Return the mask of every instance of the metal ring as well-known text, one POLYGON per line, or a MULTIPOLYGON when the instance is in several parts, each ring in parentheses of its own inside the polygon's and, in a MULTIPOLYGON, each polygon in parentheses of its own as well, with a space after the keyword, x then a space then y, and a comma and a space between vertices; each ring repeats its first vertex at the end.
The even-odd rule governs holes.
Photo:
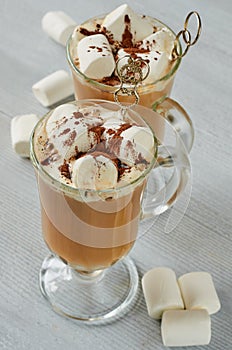
POLYGON ((137 104, 138 104, 139 100, 139 96, 137 91, 134 87, 134 89, 127 89, 126 87, 125 91, 121 87, 115 91, 114 96, 115 102, 119 104, 122 107, 127 109, 132 107, 137 104), (132 104, 124 106, 119 100, 119 98, 118 96, 120 92, 125 95, 128 96, 133 96, 135 97, 135 101, 132 104))
POLYGON ((141 81, 144 81, 148 76, 150 72, 150 66, 148 62, 147 62, 143 59, 139 57, 138 56, 135 60, 135 62, 140 61, 142 66, 142 64, 145 65, 146 69, 146 71, 144 75, 142 77, 141 81))
POLYGON ((182 35, 183 39, 187 46, 191 46, 191 34, 188 29, 184 29, 182 32, 182 35), (187 37, 186 35, 187 32, 187 37))
POLYGON ((182 57, 181 58, 185 56, 188 51, 188 50, 191 45, 191 33, 187 30, 189 29, 184 29, 180 31, 179 32, 176 36, 174 43, 173 52, 172 50, 172 55, 174 59, 178 58, 182 57), (177 49, 178 45, 178 42, 181 35, 182 35, 183 39, 186 44, 186 47, 182 54, 179 53, 177 49), (188 41, 186 38, 186 32, 188 35, 188 41))
MULTIPOLYGON (((187 15, 187 16, 185 20, 184 27, 184 29, 185 31, 189 30, 187 29, 190 17, 193 15, 195 15, 197 19, 198 24, 197 27, 197 33, 194 40, 188 45, 192 46, 197 42, 201 33, 202 24, 200 16, 198 12, 194 11, 193 11, 191 12, 187 15)), ((185 41, 185 34, 183 34, 183 37, 185 41)))

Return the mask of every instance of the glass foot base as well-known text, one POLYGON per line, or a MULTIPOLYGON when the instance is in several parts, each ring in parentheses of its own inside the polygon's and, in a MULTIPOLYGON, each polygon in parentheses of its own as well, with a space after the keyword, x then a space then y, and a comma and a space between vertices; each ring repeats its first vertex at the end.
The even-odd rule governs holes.
POLYGON ((40 288, 44 296, 50 303, 54 311, 64 316, 88 323, 104 323, 108 321, 112 321, 124 315, 130 308, 136 300, 139 280, 137 270, 132 260, 127 257, 101 273, 97 273, 89 277, 80 274, 62 261, 57 256, 49 255, 43 262, 40 272, 40 288))

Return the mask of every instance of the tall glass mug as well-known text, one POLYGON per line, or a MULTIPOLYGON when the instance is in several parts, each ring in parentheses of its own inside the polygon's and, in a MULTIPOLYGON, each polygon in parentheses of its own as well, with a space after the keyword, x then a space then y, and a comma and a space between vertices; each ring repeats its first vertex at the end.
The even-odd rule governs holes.
MULTIPOLYGON (((169 118, 169 122, 176 128, 177 126, 177 131, 184 135, 183 141, 189 153, 193 143, 194 132, 191 120, 185 110, 175 101, 169 98, 173 85, 175 76, 181 62, 182 50, 179 38, 181 36, 176 37, 175 33, 165 24, 154 18, 146 16, 155 28, 165 28, 169 30, 175 40, 175 48, 178 56, 169 63, 164 75, 151 83, 145 84, 140 84, 137 88, 139 98, 139 104, 145 107, 152 108, 156 111, 162 110, 162 114, 165 118, 169 118)), ((78 60, 75 59, 77 42, 76 36, 71 35, 67 43, 66 49, 67 59, 72 73, 74 85, 75 96, 77 100, 86 99, 102 99, 110 101, 114 101, 114 93, 118 87, 109 85, 87 77, 87 76, 80 71, 78 60)), ((97 23, 101 23, 105 16, 98 16, 90 19, 83 23, 80 27, 94 28, 97 23)), ((121 95, 119 101, 130 104, 134 102, 134 96, 121 95)), ((186 32, 190 35, 190 34, 186 28, 186 32)))
MULTIPOLYGON (((72 72, 74 83, 75 93, 76 99, 84 99, 88 98, 109 100, 114 101, 115 86, 111 86, 89 78, 82 73, 79 68, 78 65, 73 58, 76 51, 76 46, 77 42, 72 35, 67 43, 67 58, 72 72)), ((138 93, 140 97, 140 104, 146 107, 152 107, 153 104, 163 98, 170 95, 174 80, 175 75, 181 62, 181 57, 180 57, 170 63, 165 75, 153 82, 145 85, 140 85, 138 88, 138 93)), ((105 16, 100 16, 89 19, 79 26, 82 27, 94 27, 97 23, 101 23, 105 16)), ((168 26, 156 19, 147 16, 154 27, 167 28, 172 34, 175 39, 175 34, 168 26)), ((127 96, 122 96, 122 102, 133 103, 133 97, 127 96)), ((181 53, 181 46, 178 40, 178 49, 181 53)))
MULTIPOLYGON (((48 300, 55 311, 63 315, 88 323, 99 323, 114 319, 124 314, 136 299, 138 288, 138 275, 134 262, 127 256, 138 238, 144 234, 139 228, 139 222, 147 218, 155 217, 171 206, 179 197, 188 182, 190 173, 190 166, 186 149, 180 136, 167 120, 157 113, 149 109, 138 106, 123 113, 124 120, 135 125, 148 128, 153 135, 155 143, 155 147, 149 165, 134 179, 114 188, 106 188, 102 190, 84 189, 76 188, 66 184, 51 174, 41 160, 41 153, 40 140, 46 124, 53 112, 51 111, 41 119, 35 128, 31 140, 31 158, 35 169, 40 197, 43 237, 51 253, 43 262, 40 273, 40 287, 43 294, 48 300), (152 129, 143 117, 143 113, 147 113, 148 118, 153 122, 152 129), (160 128, 164 123, 166 128, 160 128)), ((99 105, 109 112, 116 111, 120 112, 122 108, 115 103, 99 100, 83 100, 70 103, 78 112, 81 108, 96 109, 99 105)))

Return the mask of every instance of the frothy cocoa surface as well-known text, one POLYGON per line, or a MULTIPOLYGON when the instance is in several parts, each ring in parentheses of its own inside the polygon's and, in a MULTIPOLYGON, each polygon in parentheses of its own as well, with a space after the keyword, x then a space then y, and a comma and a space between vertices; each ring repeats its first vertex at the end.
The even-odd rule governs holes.
MULTIPOLYGON (((92 157, 97 162, 92 165, 99 168, 98 176, 100 182, 102 177, 101 173, 109 171, 103 159, 107 159, 110 166, 111 162, 115 167, 117 172, 117 181, 109 187, 116 188, 126 183, 128 174, 128 182, 132 181, 131 175, 133 172, 134 180, 143 174, 154 154, 155 150, 154 138, 150 130, 131 121, 129 115, 123 117, 120 111, 110 111, 100 106, 91 108, 89 107, 78 108, 71 104, 67 104, 58 107, 48 117, 44 119, 36 135, 36 150, 40 163, 46 172, 54 178, 70 186, 88 190, 99 189, 94 182, 90 187, 86 186, 76 179, 75 167, 78 161, 92 157), (145 143, 144 136, 151 140, 150 144, 145 143), (103 162, 101 165, 99 161, 103 162)), ((85 176, 97 176, 91 173, 92 169, 90 163, 84 163, 90 166, 90 173, 85 176)), ((103 182, 101 189, 107 189, 108 185, 104 186, 103 182)), ((110 171, 108 176, 112 176, 110 171)))
MULTIPOLYGON (((161 70, 153 74, 149 81, 146 81, 141 85, 153 82, 163 77, 171 70, 174 63, 172 57, 172 53, 175 37, 171 31, 167 27, 153 21, 149 16, 143 15, 141 16, 134 13, 133 10, 126 5, 123 5, 116 9, 112 13, 112 17, 121 8, 125 7, 125 11, 121 13, 122 18, 122 22, 118 29, 122 32, 120 37, 118 39, 117 26, 110 30, 104 26, 107 17, 111 17, 111 13, 105 17, 94 20, 92 19, 79 26, 74 30, 70 47, 70 52, 74 65, 88 77, 88 74, 82 71, 78 54, 78 44, 83 38, 90 37, 101 34, 104 35, 109 44, 116 64, 118 60, 122 56, 129 55, 135 59, 141 57, 149 64, 152 71, 156 69, 161 70), (164 62, 162 69, 160 65, 156 67, 151 64, 153 60, 157 61, 159 57, 153 57, 152 52, 162 54, 164 62), (143 35, 143 24, 151 26, 150 27, 149 33, 145 30, 143 35), (140 31, 139 40, 136 38, 138 29, 140 31), (136 21, 138 28, 134 28, 136 21), (155 39, 151 36, 156 33, 155 39)), ((94 79, 100 83, 111 86, 119 85, 119 81, 116 69, 110 75, 104 76, 100 79, 96 77, 94 79)), ((103 47, 89 45, 89 48, 86 52, 86 58, 92 49, 96 49, 99 54, 99 58, 104 57, 103 47)), ((163 87, 165 84, 163 81, 163 87)))
POLYGON ((122 114, 120 110, 110 110, 96 104, 80 107, 74 103, 60 106, 45 117, 35 131, 34 142, 34 149, 42 170, 37 173, 38 185, 40 196, 43 234, 48 247, 65 261, 79 270, 89 272, 108 267, 127 254, 132 247, 137 235, 140 212, 140 202, 146 179, 142 175, 150 165, 149 159, 153 160, 155 153, 155 147, 153 135, 148 127, 140 125, 127 114, 122 114), (102 185, 102 191, 96 191, 92 188, 78 187, 78 184, 84 185, 87 177, 87 183, 93 185, 92 178, 93 174, 95 178, 95 185, 102 185), (113 188, 104 188, 111 181, 113 188), (116 175, 114 187, 111 180, 116 175), (144 139, 147 146, 144 150, 144 139), (80 166, 85 161, 84 167, 80 166))

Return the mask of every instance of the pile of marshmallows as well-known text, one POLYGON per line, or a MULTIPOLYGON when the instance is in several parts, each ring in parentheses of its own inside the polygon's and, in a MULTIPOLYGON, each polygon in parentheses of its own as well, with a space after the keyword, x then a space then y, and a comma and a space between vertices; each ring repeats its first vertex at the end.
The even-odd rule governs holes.
POLYGON ((155 319, 162 318, 161 325, 161 334, 164 346, 184 346, 205 345, 209 344, 211 337, 211 324, 210 315, 216 313, 221 307, 219 299, 217 295, 211 275, 206 272, 193 272, 182 275, 177 281, 175 272, 172 269, 160 267, 148 271, 142 278, 142 286, 149 316, 155 319))
MULTIPOLYGON (((73 82, 71 77, 65 70, 59 70, 45 77, 33 85, 32 88, 33 93, 37 100, 45 107, 51 106, 73 95, 74 91, 73 82)), ((13 118, 11 122, 11 136, 12 146, 15 152, 22 157, 29 157, 29 152, 30 136, 33 129, 37 122, 39 121, 40 117, 34 114, 28 114, 24 115, 20 115, 13 118)), ((53 11, 45 14, 42 20, 42 28, 53 40, 62 45, 65 46, 68 38, 71 34, 76 26, 75 21, 62 11, 53 11)))

